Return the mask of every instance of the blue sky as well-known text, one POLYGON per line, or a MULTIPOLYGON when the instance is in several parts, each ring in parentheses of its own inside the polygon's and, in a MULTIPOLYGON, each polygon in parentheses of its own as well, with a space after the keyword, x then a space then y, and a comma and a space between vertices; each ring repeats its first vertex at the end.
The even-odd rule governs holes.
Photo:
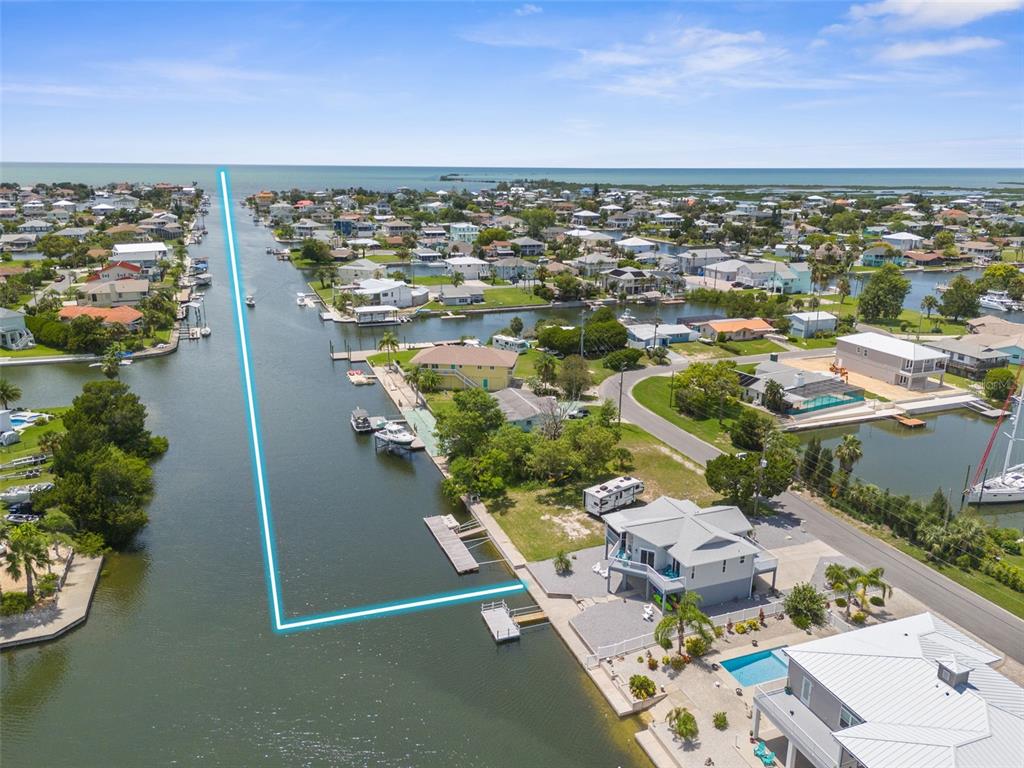
POLYGON ((635 3, 204 3, 1 3, 0 12, 3 159, 45 161, 655 167, 1024 166, 1024 0, 975 0, 966 3, 911 0, 867 0, 860 2, 635 3))

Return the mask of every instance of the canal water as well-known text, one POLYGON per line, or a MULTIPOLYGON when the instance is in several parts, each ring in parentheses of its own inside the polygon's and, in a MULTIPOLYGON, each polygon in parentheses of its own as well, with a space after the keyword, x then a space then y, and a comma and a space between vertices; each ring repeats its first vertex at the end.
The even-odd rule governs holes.
MULTIPOLYGON (((647 763, 631 737, 638 723, 618 721, 551 628, 531 629, 519 643, 495 647, 474 604, 281 636, 270 630, 257 512, 253 491, 219 210, 215 200, 208 240, 193 253, 208 257, 215 281, 204 300, 212 337, 184 344, 176 354, 123 369, 121 375, 148 405, 152 431, 169 436, 171 449, 156 465, 157 490, 148 525, 132 551, 108 558, 88 623, 60 641, 3 654, 0 761, 4 766, 153 765, 550 766, 639 766, 647 763)), ((407 459, 375 454, 371 443, 353 434, 347 418, 357 404, 374 413, 389 413, 389 401, 379 387, 352 388, 327 355, 329 343, 351 333, 354 348, 374 340, 342 325, 322 324, 313 310, 296 307, 295 294, 306 286, 296 269, 265 254, 269 233, 254 227, 240 209, 235 212, 247 288, 259 301, 249 319, 280 565, 284 612, 289 617, 505 581, 510 574, 494 564, 475 575, 458 578, 420 520, 424 515, 456 512, 439 494, 439 474, 424 455, 407 459)), ((24 390, 23 406, 66 405, 97 370, 75 365, 11 368, 3 373, 24 390)), ((506 315, 459 321, 431 320, 399 328, 408 338, 489 334, 506 323, 506 315)))

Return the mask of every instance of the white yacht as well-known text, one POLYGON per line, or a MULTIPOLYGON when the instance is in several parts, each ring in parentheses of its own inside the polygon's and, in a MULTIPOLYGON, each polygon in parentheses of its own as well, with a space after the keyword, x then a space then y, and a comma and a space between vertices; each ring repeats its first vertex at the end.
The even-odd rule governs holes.
POLYGON ((1019 307, 1018 303, 1011 299, 1006 291, 990 291, 979 297, 979 305, 984 308, 997 311, 1002 311, 1006 312, 1015 310, 1019 307))
POLYGON ((978 504, 1015 503, 1024 501, 1024 464, 1010 465, 1011 455, 1015 444, 1020 438, 1021 412, 1021 403, 1024 398, 1016 395, 1014 412, 1012 416, 1013 430, 1005 434, 1009 439, 1001 475, 984 479, 970 488, 967 495, 967 503, 978 504))
POLYGON ((405 446, 411 445, 415 439, 415 435, 409 431, 401 424, 389 421, 384 424, 384 426, 375 433, 375 437, 384 442, 391 443, 396 445, 405 446))

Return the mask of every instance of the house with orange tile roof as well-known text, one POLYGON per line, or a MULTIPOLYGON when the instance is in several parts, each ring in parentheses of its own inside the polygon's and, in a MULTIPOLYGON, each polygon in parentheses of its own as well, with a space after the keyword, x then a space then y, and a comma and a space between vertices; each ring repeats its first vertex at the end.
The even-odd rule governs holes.
POLYGON ((106 326, 118 324, 125 326, 129 330, 137 330, 143 317, 142 312, 131 307, 123 306, 106 308, 87 306, 67 306, 60 309, 57 316, 61 321, 70 322, 76 318, 82 316, 98 318, 106 326))
POLYGON ((767 334, 772 332, 776 329, 763 319, 757 317, 748 319, 741 318, 729 319, 711 320, 696 324, 695 327, 704 338, 717 339, 720 334, 724 334, 727 340, 747 340, 763 338, 767 334))

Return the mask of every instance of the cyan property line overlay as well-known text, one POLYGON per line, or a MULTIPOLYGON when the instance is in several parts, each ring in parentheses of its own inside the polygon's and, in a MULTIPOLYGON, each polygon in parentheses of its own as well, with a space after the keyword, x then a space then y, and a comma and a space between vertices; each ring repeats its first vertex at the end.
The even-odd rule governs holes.
POLYGON ((241 269, 238 262, 231 206, 229 175, 226 169, 218 169, 218 178, 221 190, 226 240, 227 261, 231 277, 232 297, 236 326, 243 387, 246 402, 253 474, 259 510, 264 553, 265 573, 274 630, 282 633, 440 607, 473 601, 481 598, 518 592, 525 590, 525 585, 518 581, 503 583, 489 587, 429 595, 401 601, 375 604, 326 614, 282 620, 283 608, 277 576, 277 561, 270 503, 264 467, 260 424, 250 352, 246 314, 243 309, 241 269))

